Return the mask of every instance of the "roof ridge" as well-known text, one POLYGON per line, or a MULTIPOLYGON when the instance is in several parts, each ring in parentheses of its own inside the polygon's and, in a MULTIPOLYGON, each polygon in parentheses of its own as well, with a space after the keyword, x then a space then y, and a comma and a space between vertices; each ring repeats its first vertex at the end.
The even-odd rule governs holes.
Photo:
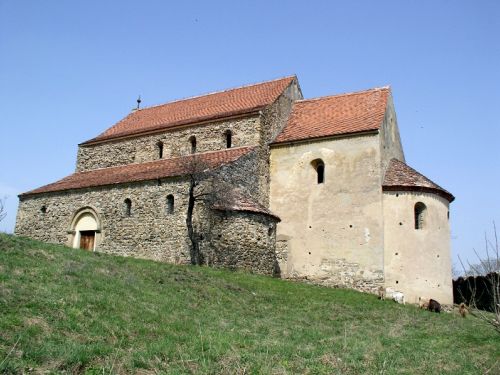
POLYGON ((129 114, 135 113, 141 111, 148 109, 159 107, 166 105, 188 100, 195 99, 203 97, 227 92, 236 90, 265 84, 279 81, 292 78, 297 78, 296 74, 294 74, 289 76, 285 76, 278 78, 266 81, 259 82, 247 84, 242 85, 222 90, 205 93, 193 96, 176 99, 165 103, 157 104, 149 106, 146 106, 142 108, 133 110, 129 114))
POLYGON ((295 102, 298 103, 312 101, 317 101, 331 98, 335 98, 345 96, 351 96, 364 94, 373 91, 377 91, 390 90, 391 86, 390 85, 386 85, 386 86, 377 87, 360 91, 349 92, 345 93, 330 95, 329 95, 313 98, 296 100, 295 102))
MULTIPOLYGON (((116 168, 121 168, 126 166, 140 164, 142 165, 156 163, 163 161, 168 161, 175 160, 192 156, 201 155, 205 155, 215 153, 220 153, 235 150, 246 149, 244 148, 251 149, 256 147, 254 146, 241 146, 237 147, 233 147, 225 149, 219 150, 214 150, 202 152, 191 154, 169 158, 165 158, 153 160, 146 161, 138 163, 134 163, 104 167, 96 168, 88 170, 76 172, 73 174, 81 174, 101 170, 116 168)), ((63 178, 70 177, 67 176, 63 178)))

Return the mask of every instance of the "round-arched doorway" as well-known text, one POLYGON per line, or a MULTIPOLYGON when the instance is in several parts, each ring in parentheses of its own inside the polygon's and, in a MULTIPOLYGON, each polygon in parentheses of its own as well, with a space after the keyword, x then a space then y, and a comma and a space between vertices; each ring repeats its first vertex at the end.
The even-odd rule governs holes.
POLYGON ((72 236, 71 241, 71 246, 74 248, 79 248, 91 251, 95 251, 98 240, 99 240, 100 228, 98 217, 96 211, 88 207, 78 211, 75 215, 71 225, 71 231, 72 236))

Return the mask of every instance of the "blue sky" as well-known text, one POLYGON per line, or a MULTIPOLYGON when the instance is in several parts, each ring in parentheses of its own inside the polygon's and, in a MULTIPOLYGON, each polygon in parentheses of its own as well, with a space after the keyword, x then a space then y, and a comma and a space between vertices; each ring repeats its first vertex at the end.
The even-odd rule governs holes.
POLYGON ((452 243, 453 256, 474 259, 472 249, 483 249, 484 232, 491 234, 493 220, 500 226, 500 126, 500 1, 198 1, 183 2, 151 1, 0 1, 0 197, 7 196, 8 217, 0 223, 0 230, 12 233, 15 221, 17 194, 59 179, 73 172, 76 159, 77 144, 96 135, 129 113, 138 95, 142 96, 144 106, 297 73, 305 98, 353 91, 391 84, 407 163, 453 193, 457 198, 451 207, 452 243))

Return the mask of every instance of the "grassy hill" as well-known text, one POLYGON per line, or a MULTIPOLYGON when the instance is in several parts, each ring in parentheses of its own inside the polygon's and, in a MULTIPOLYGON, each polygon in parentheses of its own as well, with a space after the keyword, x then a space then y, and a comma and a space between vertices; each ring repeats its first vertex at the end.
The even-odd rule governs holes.
POLYGON ((455 313, 436 314, 387 301, 380 301, 374 296, 341 289, 330 289, 242 273, 206 268, 170 265, 148 261, 91 253, 0 234, 0 373, 85 373, 94 374, 127 373, 297 374, 454 373, 500 373, 500 337, 493 330, 471 317, 463 319, 455 313))

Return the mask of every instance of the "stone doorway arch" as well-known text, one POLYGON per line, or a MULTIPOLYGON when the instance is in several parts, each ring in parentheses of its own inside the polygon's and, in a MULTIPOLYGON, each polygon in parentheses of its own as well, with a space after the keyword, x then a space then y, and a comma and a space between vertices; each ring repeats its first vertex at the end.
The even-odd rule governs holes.
POLYGON ((101 239, 101 227, 99 217, 95 209, 88 207, 84 207, 76 212, 71 223, 69 243, 70 247, 83 249, 94 252, 101 239))

